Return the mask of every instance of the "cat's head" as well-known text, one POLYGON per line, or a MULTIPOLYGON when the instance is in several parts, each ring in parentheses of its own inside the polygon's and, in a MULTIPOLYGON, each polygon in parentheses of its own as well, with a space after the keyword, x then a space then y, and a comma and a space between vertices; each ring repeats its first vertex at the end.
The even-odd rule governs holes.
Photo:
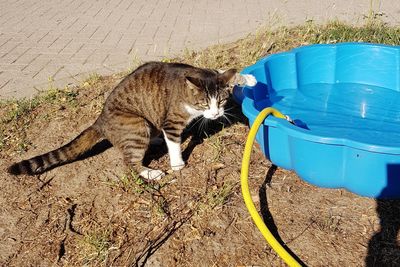
POLYGON ((203 115, 205 118, 213 120, 218 118, 224 115, 224 105, 226 104, 229 97, 230 81, 233 78, 237 71, 236 69, 229 69, 229 70, 222 72, 214 70, 208 70, 204 72, 186 75, 186 82, 191 92, 192 97, 191 97, 189 105, 186 106, 187 111, 194 117, 203 115))

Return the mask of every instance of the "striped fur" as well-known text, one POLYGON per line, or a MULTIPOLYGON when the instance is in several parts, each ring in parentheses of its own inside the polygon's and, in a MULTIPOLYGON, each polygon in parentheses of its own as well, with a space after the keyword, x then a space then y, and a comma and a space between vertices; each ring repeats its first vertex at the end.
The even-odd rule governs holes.
POLYGON ((30 159, 15 163, 8 168, 8 172, 14 175, 26 174, 30 175, 39 174, 44 172, 55 167, 72 161, 76 159, 95 145, 101 137, 100 133, 92 126, 85 130, 78 136, 73 140, 67 144, 57 149, 39 156, 34 157, 30 159))

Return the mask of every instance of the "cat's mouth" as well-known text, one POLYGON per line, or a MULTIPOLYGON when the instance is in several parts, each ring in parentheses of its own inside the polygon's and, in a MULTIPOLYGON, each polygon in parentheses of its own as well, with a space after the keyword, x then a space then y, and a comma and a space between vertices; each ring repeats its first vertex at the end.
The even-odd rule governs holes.
POLYGON ((203 117, 207 119, 214 120, 215 120, 223 116, 224 115, 224 111, 223 108, 221 108, 217 110, 205 110, 203 113, 203 117))

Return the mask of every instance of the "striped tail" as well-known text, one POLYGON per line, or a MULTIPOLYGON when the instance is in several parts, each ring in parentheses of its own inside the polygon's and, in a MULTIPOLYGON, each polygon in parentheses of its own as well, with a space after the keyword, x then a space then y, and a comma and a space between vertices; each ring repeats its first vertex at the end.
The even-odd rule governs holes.
POLYGON ((76 159, 95 145, 99 140, 103 136, 93 127, 95 126, 91 126, 85 130, 78 136, 73 140, 67 144, 57 149, 39 156, 34 157, 30 159, 15 163, 8 168, 8 172, 14 175, 27 174, 31 175, 38 174, 42 173, 57 166, 70 162, 76 159))

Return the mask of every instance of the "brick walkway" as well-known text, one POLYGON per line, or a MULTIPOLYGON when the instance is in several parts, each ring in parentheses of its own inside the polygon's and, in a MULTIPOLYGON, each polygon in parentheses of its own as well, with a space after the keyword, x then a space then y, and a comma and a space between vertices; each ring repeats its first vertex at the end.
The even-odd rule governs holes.
MULTIPOLYGON (((136 57, 145 60, 155 60, 174 55, 186 48, 192 49, 201 48, 220 42, 232 41, 249 33, 272 18, 282 24, 302 23, 307 19, 314 19, 320 21, 337 17, 351 22, 368 12, 370 1, 360 0, 321 1, 317 0, 300 1, 294 0, 234 0, 96 0, 44 0, 38 1, 16 0, 0 0, 0 98, 20 97, 29 96, 38 91, 49 87, 48 79, 54 79, 57 86, 64 86, 69 83, 77 83, 90 73, 108 74, 127 69, 136 57)), ((375 4, 374 9, 385 13, 388 21, 395 23, 400 9, 400 0, 387 0, 381 5, 375 4)))

